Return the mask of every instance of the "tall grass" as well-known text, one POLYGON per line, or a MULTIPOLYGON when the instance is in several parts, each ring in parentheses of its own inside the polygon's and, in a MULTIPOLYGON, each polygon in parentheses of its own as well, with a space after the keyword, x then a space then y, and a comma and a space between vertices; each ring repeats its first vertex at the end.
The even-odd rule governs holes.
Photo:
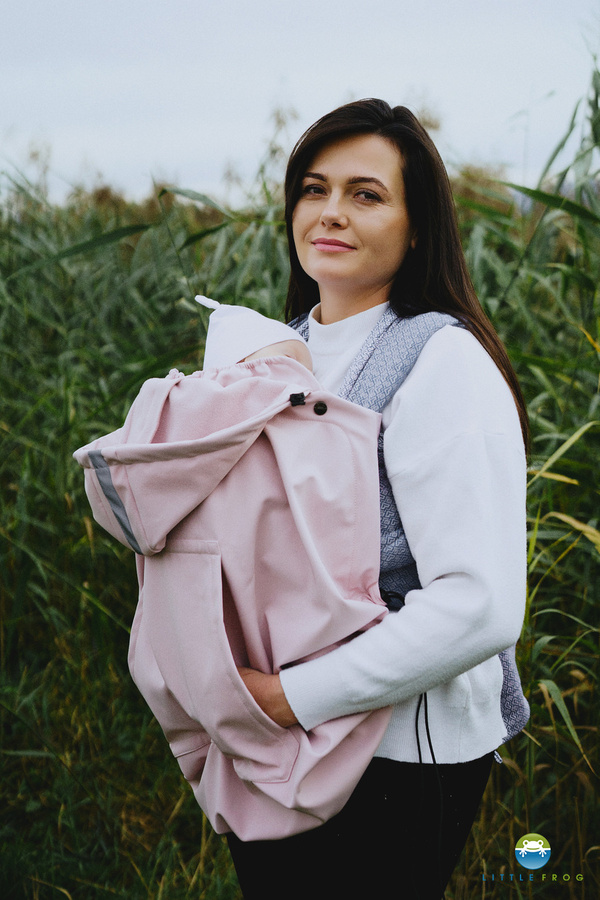
MULTIPOLYGON (((600 206, 598 166, 600 139, 600 73, 594 73, 584 121, 575 115, 556 154, 581 129, 576 157, 551 177, 546 169, 536 190, 490 183, 458 200, 463 213, 465 247, 480 298, 508 346, 527 399, 533 435, 528 496, 529 526, 529 591, 527 612, 520 648, 520 667, 533 710, 526 732, 508 746, 506 765, 497 769, 488 792, 474 841, 456 881, 456 897, 491 896, 489 881, 480 894, 470 893, 477 872, 510 873, 510 850, 520 836, 529 831, 545 834, 553 848, 552 871, 572 879, 550 896, 597 897, 600 888, 598 782, 600 772, 598 715, 600 572, 599 490, 600 436, 600 312, 598 292, 600 281, 600 206)), ((535 885, 523 896, 548 895, 548 885, 535 885)))
MULTIPOLYGON (((197 898, 232 900, 240 895, 223 840, 211 832, 180 776, 159 729, 130 680, 126 665, 128 631, 138 593, 131 554, 93 525, 72 451, 92 437, 118 427, 142 381, 176 366, 188 372, 200 366, 206 320, 192 298, 197 291, 224 301, 249 303, 269 315, 281 313, 288 269, 280 189, 265 165, 248 208, 231 211, 192 191, 160 187, 146 204, 128 204, 108 189, 76 194, 63 206, 50 205, 42 188, 5 174, 0 183, 0 484, 0 664, 1 680, 0 882, 3 898, 197 898)), ((585 116, 575 116, 568 132, 579 131, 579 150, 557 175, 555 154, 536 191, 519 189, 464 172, 456 187, 463 238, 478 293, 514 359, 528 402, 533 431, 529 495, 529 603, 520 651, 520 667, 533 710, 526 732, 504 749, 505 765, 496 766, 473 835, 447 894, 456 900, 497 896, 498 886, 489 877, 515 872, 514 843, 529 830, 545 834, 554 851, 547 869, 561 877, 556 885, 510 883, 514 896, 595 898, 599 892, 598 733, 598 633, 600 538, 598 515, 600 313, 596 288, 600 281, 600 208, 597 163, 600 140, 599 73, 595 71, 585 116)))

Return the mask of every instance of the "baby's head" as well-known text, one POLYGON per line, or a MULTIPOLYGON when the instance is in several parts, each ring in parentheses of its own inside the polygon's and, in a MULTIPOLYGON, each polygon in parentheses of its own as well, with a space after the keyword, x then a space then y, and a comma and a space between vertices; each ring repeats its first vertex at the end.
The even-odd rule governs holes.
POLYGON ((307 344, 295 330, 279 321, 268 318, 251 309, 245 307, 220 304, 216 301, 199 295, 195 298, 200 304, 215 310, 210 317, 205 349, 204 368, 217 368, 264 357, 283 356, 297 360, 312 372, 312 362, 307 344))
POLYGON ((297 360, 312 372, 312 359, 307 344, 301 339, 290 339, 270 344, 265 346, 248 355, 243 361, 249 361, 260 358, 282 356, 297 360))

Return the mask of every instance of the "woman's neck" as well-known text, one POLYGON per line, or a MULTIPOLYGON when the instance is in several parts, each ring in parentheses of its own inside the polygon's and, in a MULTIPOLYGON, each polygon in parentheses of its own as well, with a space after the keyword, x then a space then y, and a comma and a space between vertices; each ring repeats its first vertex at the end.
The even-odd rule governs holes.
POLYGON ((389 288, 387 287, 373 294, 362 295, 334 294, 320 289, 320 303, 314 314, 316 320, 322 324, 327 325, 351 317, 388 301, 389 288))

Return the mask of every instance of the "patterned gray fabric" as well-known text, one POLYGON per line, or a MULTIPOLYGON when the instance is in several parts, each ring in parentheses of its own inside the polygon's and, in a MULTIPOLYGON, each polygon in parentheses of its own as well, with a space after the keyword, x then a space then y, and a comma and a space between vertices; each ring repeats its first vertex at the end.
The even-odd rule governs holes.
MULTIPOLYGON (((392 309, 388 308, 369 335, 348 371, 339 392, 341 397, 379 412, 383 410, 413 368, 426 341, 438 330, 448 324, 458 324, 457 320, 447 315, 434 312, 401 320, 392 309)), ((381 542, 380 585, 383 590, 403 597, 408 591, 420 586, 416 567, 399 516, 385 468, 383 456, 383 434, 379 436, 380 501, 381 505, 381 542)), ((396 608, 403 602, 397 597, 396 608)))
POLYGON ((516 645, 499 653, 499 657, 503 671, 503 684, 501 694, 501 707, 504 723, 507 730, 507 734, 504 740, 505 742, 520 732, 526 724, 530 715, 529 703, 524 696, 515 658, 516 645))
MULTIPOLYGON (((446 325, 462 326, 458 320, 446 314, 435 312, 424 313, 414 317, 402 319, 389 307, 367 337, 345 376, 338 396, 378 412, 382 411, 409 374, 426 342, 433 334, 446 325)), ((385 468, 383 453, 383 434, 380 434, 378 451, 380 483, 381 531, 380 588, 391 610, 399 610, 404 604, 404 597, 409 591, 420 587, 417 568, 405 535, 385 468)), ((515 647, 499 653, 504 677, 501 699, 502 714, 507 731, 505 742, 515 735, 524 727, 529 717, 529 706, 524 696, 515 660, 515 647)), ((291 322, 305 340, 309 340, 308 316, 306 314, 291 322)))

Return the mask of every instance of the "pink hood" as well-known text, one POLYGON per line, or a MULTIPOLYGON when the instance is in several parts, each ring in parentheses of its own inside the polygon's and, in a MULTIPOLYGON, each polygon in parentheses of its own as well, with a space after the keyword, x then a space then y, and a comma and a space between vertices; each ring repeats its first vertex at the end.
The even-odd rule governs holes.
POLYGON ((327 650, 380 620, 387 611, 379 595, 379 488, 376 450, 380 415, 323 392, 310 372, 297 362, 281 357, 183 376, 174 369, 167 378, 145 382, 121 429, 78 450, 74 455, 85 470, 87 493, 97 522, 138 554, 139 600, 132 630, 129 659, 132 676, 157 718, 199 802, 217 831, 233 830, 244 839, 274 838, 316 827, 341 808, 376 750, 389 720, 389 710, 347 717, 306 732, 299 726, 282 730, 259 709, 237 673, 238 664, 273 672, 327 650))

